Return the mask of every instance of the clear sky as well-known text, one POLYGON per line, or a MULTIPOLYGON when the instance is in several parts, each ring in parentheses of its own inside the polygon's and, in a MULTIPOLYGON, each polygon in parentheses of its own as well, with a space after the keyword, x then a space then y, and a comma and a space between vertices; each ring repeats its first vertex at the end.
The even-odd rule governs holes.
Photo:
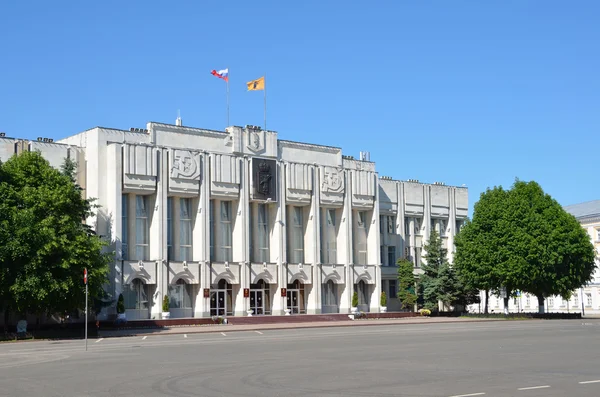
POLYGON ((510 186, 515 179, 535 180, 564 206, 600 198, 599 128, 600 124, 600 1, 475 1, 424 1, 420 0, 360 1, 341 0, 265 1, 23 1, 0 2, 0 130, 13 137, 32 138, 43 136, 57 139, 98 125, 115 128, 145 127, 147 121, 174 123, 180 108, 184 125, 221 130, 226 127, 226 83, 209 74, 212 69, 230 68, 231 125, 263 124, 263 93, 246 91, 245 82, 267 74, 267 128, 279 132, 279 138, 343 147, 344 154, 358 156, 360 151, 369 151, 381 176, 469 186, 471 211, 481 192, 494 185, 510 186))

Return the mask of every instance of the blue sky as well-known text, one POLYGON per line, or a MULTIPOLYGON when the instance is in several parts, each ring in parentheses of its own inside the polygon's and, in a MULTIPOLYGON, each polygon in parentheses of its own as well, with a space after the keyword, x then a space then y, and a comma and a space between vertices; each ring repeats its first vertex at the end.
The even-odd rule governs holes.
POLYGON ((231 125, 263 124, 263 92, 246 92, 245 82, 267 74, 268 128, 279 132, 279 138, 343 147, 344 153, 358 157, 360 151, 370 151, 380 175, 469 187, 471 208, 484 188, 496 185, 510 186, 515 179, 535 180, 563 205, 600 199, 598 151, 600 116, 600 24, 600 1, 371 1, 307 0, 300 2, 254 0, 221 2, 193 1, 164 2, 152 1, 17 1, 0 3, 0 129, 9 136, 27 138, 43 136, 57 139, 98 125, 115 128, 144 127, 147 121, 174 123, 179 108, 185 125, 222 130, 226 125, 225 83, 209 74, 212 69, 230 68, 231 125))

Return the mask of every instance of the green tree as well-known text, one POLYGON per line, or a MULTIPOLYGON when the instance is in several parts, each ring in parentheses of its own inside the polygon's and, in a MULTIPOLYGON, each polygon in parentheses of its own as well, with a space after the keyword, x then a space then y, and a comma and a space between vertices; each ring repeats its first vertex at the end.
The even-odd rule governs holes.
POLYGON ((434 230, 432 230, 428 241, 424 245, 425 253, 424 258, 426 262, 422 264, 423 274, 420 278, 420 282, 423 287, 423 293, 424 307, 432 311, 438 311, 439 307, 438 303, 444 294, 443 286, 440 279, 440 271, 443 270, 443 266, 447 263, 447 250, 442 247, 442 243, 439 234, 434 230))
POLYGON ((412 311, 417 300, 417 295, 415 289, 415 285, 416 279, 414 273, 413 274, 414 267, 413 263, 406 259, 398 259, 397 263, 398 267, 398 291, 397 296, 401 303, 402 310, 403 309, 412 311))
POLYGON ((466 225, 457 238, 457 254, 459 269, 471 281, 473 286, 480 288, 484 286, 497 290, 505 288, 507 293, 505 301, 517 290, 528 292, 538 297, 539 311, 543 313, 545 297, 555 295, 566 296, 569 292, 578 288, 590 281, 595 267, 594 258, 594 249, 587 234, 574 217, 567 212, 535 182, 525 182, 517 180, 510 190, 495 199, 486 196, 486 206, 476 206, 472 223, 466 225), (479 232, 485 230, 488 241, 484 241, 479 232))
POLYGON ((8 160, 0 166, 0 221, 2 225, 0 237, 0 267, 3 271, 0 289, 5 305, 20 313, 62 313, 85 307, 85 287, 83 283, 83 269, 88 268, 88 281, 91 300, 102 298, 104 294, 103 287, 107 281, 108 267, 112 254, 104 252, 106 244, 84 221, 92 215, 92 202, 81 197, 81 189, 74 183, 72 162, 67 161, 62 171, 55 169, 37 152, 25 152, 8 160))
POLYGON ((479 201, 475 204, 473 217, 472 221, 467 221, 455 239, 456 252, 454 258, 453 264, 467 285, 471 288, 485 291, 484 312, 488 313, 488 302, 489 292, 499 293, 502 284, 497 266, 500 261, 502 241, 505 236, 499 221, 504 215, 502 206, 507 200, 508 192, 500 187, 494 187, 481 194, 479 201))

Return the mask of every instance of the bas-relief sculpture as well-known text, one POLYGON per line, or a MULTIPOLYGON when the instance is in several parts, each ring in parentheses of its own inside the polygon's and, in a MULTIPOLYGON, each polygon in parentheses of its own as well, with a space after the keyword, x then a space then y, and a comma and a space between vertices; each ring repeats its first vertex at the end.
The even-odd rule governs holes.
POLYGON ((196 156, 189 151, 181 150, 174 150, 172 153, 172 162, 171 166, 170 173, 171 178, 192 179, 197 178, 200 174, 200 168, 197 162, 196 156))
POLYGON ((330 167, 325 167, 323 180, 321 186, 321 190, 324 192, 341 193, 344 191, 344 187, 343 170, 330 167))

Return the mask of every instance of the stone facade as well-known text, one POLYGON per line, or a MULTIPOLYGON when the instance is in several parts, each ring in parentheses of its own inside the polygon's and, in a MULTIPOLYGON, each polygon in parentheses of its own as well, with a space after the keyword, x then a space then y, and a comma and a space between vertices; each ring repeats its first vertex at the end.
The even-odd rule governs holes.
MULTIPOLYGON (((88 197, 95 197, 100 207, 90 222, 99 234, 110 240, 117 256, 106 288, 114 297, 124 293, 128 319, 160 318, 163 295, 169 294, 171 302, 170 317, 206 317, 214 315, 350 313, 352 296, 355 291, 359 294, 359 311, 379 311, 382 287, 389 294, 388 310, 399 309, 396 295, 396 258, 410 257, 419 272, 423 244, 433 227, 440 232, 452 256, 454 236, 467 215, 468 195, 466 188, 380 178, 373 162, 342 155, 341 148, 278 140, 277 133, 250 126, 232 127, 219 131, 148 122, 146 129, 121 130, 97 127, 55 142, 34 141, 0 138, 0 159, 5 160, 13 154, 26 150, 38 150, 57 168, 67 156, 78 162, 77 180, 88 197)), ((111 307, 103 316, 115 314, 111 307)))

